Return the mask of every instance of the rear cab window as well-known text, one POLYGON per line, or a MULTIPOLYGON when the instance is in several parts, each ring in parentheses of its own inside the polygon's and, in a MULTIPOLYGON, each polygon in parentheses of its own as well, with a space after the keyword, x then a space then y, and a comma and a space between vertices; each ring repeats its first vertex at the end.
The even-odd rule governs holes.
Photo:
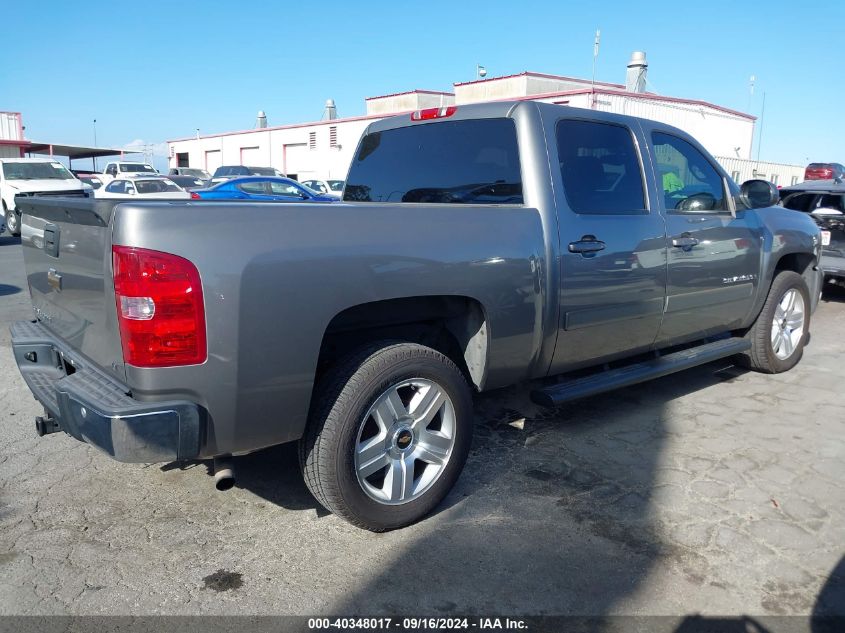
POLYGON ((352 163, 343 196, 344 201, 464 204, 524 204, 515 122, 507 118, 445 121, 414 125, 370 133, 362 139, 352 163))

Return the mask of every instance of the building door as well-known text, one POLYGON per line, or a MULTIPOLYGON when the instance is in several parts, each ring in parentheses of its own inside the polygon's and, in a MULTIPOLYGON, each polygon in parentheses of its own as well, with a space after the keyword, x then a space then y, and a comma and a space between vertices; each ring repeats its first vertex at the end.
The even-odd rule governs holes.
POLYGON ((222 152, 219 150, 209 150, 205 152, 205 170, 213 175, 215 170, 222 165, 222 152))
POLYGON ((615 121, 582 120, 574 118, 558 120, 556 126, 559 168, 564 195, 557 197, 561 251, 560 323, 551 372, 556 373, 650 349, 659 331, 666 291, 666 245, 664 220, 646 195, 641 157, 635 142, 635 131, 615 121))

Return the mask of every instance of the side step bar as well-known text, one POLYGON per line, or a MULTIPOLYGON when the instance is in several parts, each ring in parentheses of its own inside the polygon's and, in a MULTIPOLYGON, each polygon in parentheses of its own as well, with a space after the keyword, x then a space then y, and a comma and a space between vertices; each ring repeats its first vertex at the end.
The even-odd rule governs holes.
POLYGON ((750 341, 742 338, 732 337, 708 343, 635 364, 568 381, 530 392, 532 401, 544 407, 555 407, 567 402, 646 381, 746 351, 751 347, 750 341))

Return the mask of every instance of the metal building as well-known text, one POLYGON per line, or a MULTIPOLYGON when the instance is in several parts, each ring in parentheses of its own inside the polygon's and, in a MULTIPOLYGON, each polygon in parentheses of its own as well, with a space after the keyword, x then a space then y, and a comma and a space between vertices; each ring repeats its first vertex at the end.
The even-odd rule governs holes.
MULTIPOLYGON (((692 134, 715 156, 751 161, 755 116, 703 101, 664 96, 645 91, 647 84, 647 64, 644 53, 634 53, 627 67, 626 85, 601 82, 533 72, 454 83, 452 92, 417 90, 366 98, 366 115, 337 119, 335 105, 330 99, 322 121, 267 127, 263 111, 259 114, 261 123, 252 129, 180 139, 169 141, 169 166, 200 167, 212 172, 221 165, 271 166, 300 180, 315 178, 344 178, 361 134, 371 121, 424 108, 504 100, 533 100, 632 115, 668 123, 692 134)), ((779 178, 789 180, 791 172, 779 178)))

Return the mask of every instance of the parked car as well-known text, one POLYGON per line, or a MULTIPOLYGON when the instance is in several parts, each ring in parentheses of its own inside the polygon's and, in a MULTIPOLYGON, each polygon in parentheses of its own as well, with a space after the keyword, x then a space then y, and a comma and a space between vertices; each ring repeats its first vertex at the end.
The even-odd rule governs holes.
POLYGON ((845 178, 845 166, 838 163, 810 163, 805 169, 805 173, 804 177, 805 181, 814 180, 841 179, 845 178))
POLYGON ((345 182, 344 180, 306 180, 301 183, 313 190, 326 194, 341 196, 345 182))
POLYGON ((207 180, 195 176, 185 175, 169 175, 167 178, 187 191, 204 188, 207 186, 207 180))
POLYGON ((300 202, 329 202, 340 201, 339 197, 320 193, 310 189, 293 180, 286 178, 259 176, 250 176, 229 179, 207 189, 200 189, 192 191, 190 196, 194 199, 215 200, 254 200, 300 202))
POLYGON ((97 172, 89 170, 70 170, 76 177, 84 183, 89 185, 92 190, 99 189, 103 184, 100 172, 97 172))
POLYGON ((550 407, 732 355, 762 373, 786 372, 800 361, 820 292, 820 230, 808 216, 777 206, 778 192, 769 181, 751 180, 738 187, 707 151, 689 135, 662 122, 526 100, 435 108, 369 123, 353 156, 342 204, 173 203, 27 200, 23 223, 48 235, 52 251, 21 242, 37 322, 21 321, 11 327, 14 356, 29 387, 48 412, 35 421, 39 434, 65 431, 122 461, 143 463, 213 458, 218 488, 231 487, 231 456, 298 439, 300 463, 307 486, 322 505, 358 526, 378 532, 407 525, 430 513, 453 487, 468 457, 473 431, 472 393, 539 378, 531 398, 550 407), (663 187, 662 171, 676 169, 681 186, 663 187), (657 265, 636 264, 637 253, 653 255, 657 265))
POLYGON ((285 177, 287 176, 275 168, 267 167, 251 167, 239 165, 221 166, 216 169, 210 181, 211 185, 233 178, 241 176, 260 176, 285 177))
POLYGON ((845 182, 827 181, 811 181, 780 189, 781 206, 809 214, 821 230, 822 251, 821 268, 826 276, 845 283, 845 182))
POLYGON ((0 158, 0 197, 6 230, 13 236, 19 236, 21 232, 21 224, 20 211, 15 200, 16 198, 39 195, 84 197, 90 194, 92 187, 77 178, 59 162, 49 158, 0 158))
POLYGON ((206 170, 197 168, 181 167, 169 168, 169 176, 189 176, 200 179, 205 181, 210 180, 211 176, 206 170))
POLYGON ((160 176, 144 176, 140 175, 116 178, 94 193, 96 198, 140 198, 190 199, 191 195, 171 179, 160 176))
POLYGON ((106 164, 100 178, 104 184, 110 182, 112 179, 124 176, 129 176, 138 174, 145 175, 159 175, 157 170, 152 166, 146 163, 125 161, 114 161, 106 164))

